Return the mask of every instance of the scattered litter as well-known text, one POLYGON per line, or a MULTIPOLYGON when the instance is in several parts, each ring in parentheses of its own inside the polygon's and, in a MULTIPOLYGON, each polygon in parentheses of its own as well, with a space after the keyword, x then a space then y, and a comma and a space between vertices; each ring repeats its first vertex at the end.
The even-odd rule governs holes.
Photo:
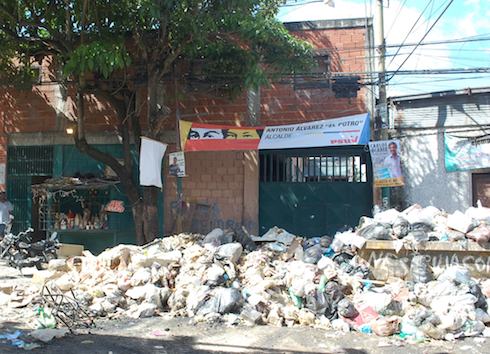
POLYGON ((29 335, 33 338, 42 342, 47 343, 51 341, 55 338, 61 338, 65 336, 68 332, 68 329, 64 328, 60 329, 39 329, 32 331, 29 335))

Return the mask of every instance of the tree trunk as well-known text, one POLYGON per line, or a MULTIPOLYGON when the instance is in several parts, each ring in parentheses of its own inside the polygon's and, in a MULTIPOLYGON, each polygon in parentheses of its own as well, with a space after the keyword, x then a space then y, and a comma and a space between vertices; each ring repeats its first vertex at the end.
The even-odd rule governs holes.
POLYGON ((132 206, 133 219, 135 227, 136 240, 138 245, 142 245, 146 243, 144 232, 143 223, 144 225, 143 218, 143 203, 139 202, 132 206))
POLYGON ((159 231, 158 218, 158 188, 154 187, 145 186, 143 189, 143 223, 145 242, 150 242, 155 239, 158 235, 159 231))

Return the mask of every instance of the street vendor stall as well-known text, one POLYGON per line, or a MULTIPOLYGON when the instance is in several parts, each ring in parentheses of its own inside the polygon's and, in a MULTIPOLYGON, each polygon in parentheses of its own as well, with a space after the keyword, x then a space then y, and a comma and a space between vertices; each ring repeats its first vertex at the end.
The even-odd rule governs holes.
POLYGON ((120 214, 126 210, 122 201, 112 199, 113 191, 119 182, 117 180, 94 178, 86 179, 67 177, 49 179, 41 184, 32 185, 33 198, 38 202, 38 225, 32 225, 48 234, 57 232, 62 243, 75 244, 81 245, 95 253, 99 252, 118 243, 118 232, 123 227, 120 223, 120 214))

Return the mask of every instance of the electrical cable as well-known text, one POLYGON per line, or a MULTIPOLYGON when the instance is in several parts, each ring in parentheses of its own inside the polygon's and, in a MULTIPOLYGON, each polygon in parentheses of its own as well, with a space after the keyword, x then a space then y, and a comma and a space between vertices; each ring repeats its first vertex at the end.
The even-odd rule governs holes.
POLYGON ((391 32, 392 29, 403 9, 407 1, 408 0, 404 0, 403 2, 398 9, 398 11, 390 27, 387 32, 386 37, 388 37, 391 32))
POLYGON ((387 66, 389 66, 393 61, 401 49, 405 42, 413 31, 415 27, 419 21, 422 17, 424 13, 430 4, 433 3, 434 0, 430 0, 422 11, 419 16, 406 35, 401 44, 398 48, 395 54, 390 61, 387 66))
POLYGON ((411 52, 404 60, 400 65, 396 71, 386 80, 387 82, 393 78, 400 70, 403 66, 406 63, 413 53, 419 46, 431 31, 435 26, 454 1, 455 0, 449 0, 448 4, 434 22, 429 29, 420 40, 416 46, 415 46, 411 52))

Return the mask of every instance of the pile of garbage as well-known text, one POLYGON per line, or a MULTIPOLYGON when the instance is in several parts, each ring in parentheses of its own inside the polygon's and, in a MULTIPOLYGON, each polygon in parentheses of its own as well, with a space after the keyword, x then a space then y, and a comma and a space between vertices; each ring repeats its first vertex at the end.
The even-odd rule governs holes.
POLYGON ((467 269, 459 266, 450 267, 436 274, 431 268, 424 256, 413 256, 409 269, 400 274, 393 271, 392 258, 381 258, 374 268, 357 254, 371 234, 397 233, 404 228, 408 230, 405 236, 443 232, 443 225, 451 224, 450 218, 429 208, 418 208, 418 219, 413 217, 415 208, 401 213, 390 211, 377 214, 373 219, 364 218, 356 231, 339 232, 333 237, 325 236, 306 239, 275 227, 260 237, 238 235, 217 228, 206 235, 184 234, 158 239, 145 246, 119 245, 96 256, 85 250, 83 256, 51 261, 47 270, 36 273, 32 281, 50 288, 52 293, 71 294, 92 316, 114 318, 125 316, 140 318, 163 314, 190 317, 191 321, 258 324, 278 326, 312 326, 346 332, 352 330, 384 336, 394 335, 414 341, 423 341, 429 339, 452 339, 464 336, 490 335, 490 317, 488 313, 490 293, 490 280, 480 282, 471 278, 467 269), (429 225, 428 214, 432 218, 431 231, 417 225, 429 225), (400 227, 402 216, 407 222, 407 227, 400 227))
POLYGON ((362 217, 358 228, 356 234, 368 240, 396 240, 400 239, 408 243, 416 244, 421 242, 434 241, 460 241, 471 240, 483 245, 489 242, 490 238, 490 208, 480 206, 468 208, 465 212, 457 211, 451 214, 432 206, 424 208, 416 204, 401 212, 394 209, 376 213, 373 218, 366 217, 362 217))
MULTIPOLYGON (((407 340, 452 339, 465 336, 490 335, 490 280, 481 281, 471 278, 469 271, 460 265, 442 269, 432 269, 425 256, 415 254, 407 267, 400 267, 395 258, 385 257, 378 259, 372 267, 357 253, 368 240, 404 239, 415 242, 476 237, 481 243, 487 235, 490 214, 486 208, 474 208, 464 213, 447 214, 433 207, 423 208, 415 205, 402 212, 391 210, 378 213, 372 218, 362 217, 357 229, 340 232, 333 236, 301 238, 275 226, 259 238, 244 233, 216 229, 205 235, 181 234, 156 240, 144 246, 119 245, 96 256, 85 250, 83 256, 51 261, 47 270, 36 272, 31 281, 51 293, 76 299, 79 306, 92 316, 112 318, 125 317, 140 318, 167 314, 192 318, 196 322, 288 326, 311 326, 345 332, 352 330, 384 336, 396 335, 407 340)), ((43 303, 30 289, 24 292, 31 295, 28 301, 43 303)))

